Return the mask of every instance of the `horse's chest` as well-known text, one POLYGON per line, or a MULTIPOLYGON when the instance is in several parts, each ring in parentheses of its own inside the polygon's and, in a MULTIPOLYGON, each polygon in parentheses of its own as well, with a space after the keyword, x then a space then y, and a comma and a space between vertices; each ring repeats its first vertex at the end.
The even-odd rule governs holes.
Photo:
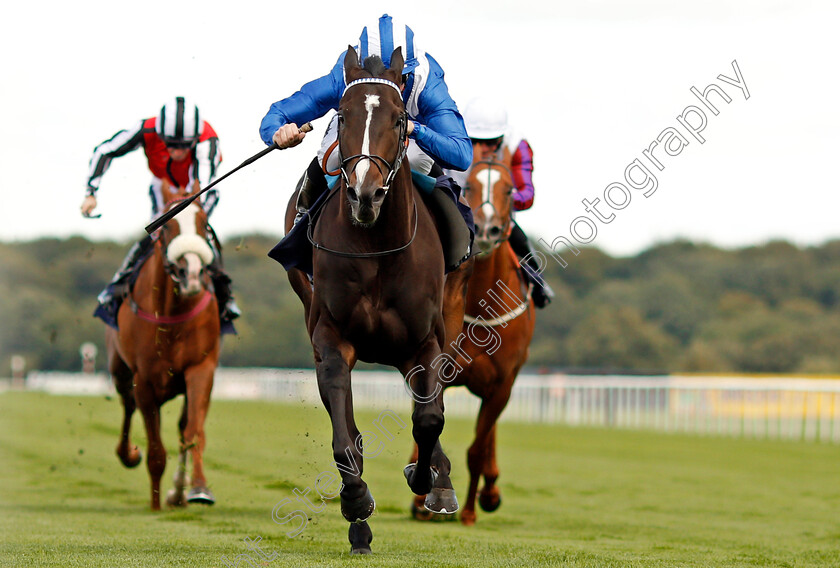
POLYGON ((371 343, 381 346, 403 347, 421 342, 428 336, 434 325, 434 312, 431 302, 413 298, 408 294, 402 298, 385 298, 360 294, 350 301, 341 303, 330 310, 334 319, 344 331, 345 336, 358 346, 371 343))

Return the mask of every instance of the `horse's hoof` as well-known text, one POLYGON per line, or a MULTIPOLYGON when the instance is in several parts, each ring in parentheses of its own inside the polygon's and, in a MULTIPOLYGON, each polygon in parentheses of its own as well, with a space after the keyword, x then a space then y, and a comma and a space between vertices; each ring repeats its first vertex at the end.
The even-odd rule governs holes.
POLYGON ((438 474, 434 469, 430 468, 430 474, 425 484, 421 485, 417 479, 416 468, 416 462, 405 466, 404 471, 404 475, 411 490, 417 495, 425 495, 429 493, 437 480, 438 474))
POLYGON ((133 446, 133 449, 129 451, 127 455, 123 454, 118 446, 116 453, 122 464, 127 468, 133 468, 138 466, 142 462, 143 456, 142 451, 137 446, 133 446))
POLYGON ((352 501, 341 498, 341 510, 342 514, 346 520, 352 523, 362 523, 368 519, 372 515, 375 510, 375 502, 369 489, 367 489, 365 495, 358 499, 352 501))
POLYGON ((351 554, 371 554, 370 544, 372 540, 372 532, 367 522, 363 522, 351 523, 349 530, 348 537, 351 544, 351 554))
POLYGON ((167 492, 166 501, 167 506, 172 507, 187 507, 187 502, 184 491, 178 491, 175 489, 171 489, 167 492))
POLYGON ((438 513, 446 515, 453 515, 459 508, 458 502, 455 493, 454 489, 433 488, 427 495, 424 504, 425 508, 434 513, 438 513))
POLYGON ((480 493, 478 499, 481 509, 486 512, 494 512, 501 506, 501 495, 497 492, 493 493, 480 493))
POLYGON ((189 492, 187 498, 188 503, 211 505, 215 504, 215 498, 209 488, 205 487, 194 487, 189 492))
POLYGON ((461 523, 465 526, 473 526, 476 521, 476 515, 474 511, 469 511, 465 510, 461 513, 460 518, 461 523))
POLYGON ((433 517, 433 513, 427 510, 423 505, 425 499, 425 495, 416 496, 412 501, 410 508, 412 518, 419 521, 430 521, 433 517))

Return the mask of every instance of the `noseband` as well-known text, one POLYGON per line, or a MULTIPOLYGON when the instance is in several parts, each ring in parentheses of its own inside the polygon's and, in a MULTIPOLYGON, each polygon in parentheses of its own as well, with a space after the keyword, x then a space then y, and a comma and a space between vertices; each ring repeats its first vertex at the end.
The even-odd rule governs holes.
MULTIPOLYGON (((171 239, 166 245, 163 251, 163 261, 165 273, 176 283, 180 282, 178 265, 175 260, 187 252, 192 252, 198 255, 202 262, 206 265, 211 264, 214 254, 211 247, 207 243, 206 239, 195 235, 191 235, 185 236, 182 234, 171 239), (185 251, 170 251, 172 243, 180 242, 185 251), (195 243, 184 241, 177 241, 181 238, 197 239, 195 243), (198 245, 191 249, 190 244, 198 245)), ((170 201, 167 205, 167 209, 173 205, 188 199, 190 197, 185 197, 170 201)))
MULTIPOLYGON (((382 175, 384 169, 388 171, 384 184, 381 188, 387 193, 406 154, 409 143, 407 131, 408 117, 404 110, 400 118, 399 150, 392 164, 379 155, 367 154, 357 154, 342 159, 340 169, 343 180, 348 188, 352 188, 349 179, 349 173, 353 173, 363 160, 369 160, 382 175), (352 160, 357 160, 348 174, 347 167, 352 160)), ((394 88, 402 99, 400 88, 394 83, 385 79, 374 77, 362 78, 351 82, 345 89, 344 94, 352 87, 361 84, 382 84, 394 88)), ((339 120, 338 126, 339 154, 343 156, 340 144, 341 136, 341 127, 343 120, 339 120)))

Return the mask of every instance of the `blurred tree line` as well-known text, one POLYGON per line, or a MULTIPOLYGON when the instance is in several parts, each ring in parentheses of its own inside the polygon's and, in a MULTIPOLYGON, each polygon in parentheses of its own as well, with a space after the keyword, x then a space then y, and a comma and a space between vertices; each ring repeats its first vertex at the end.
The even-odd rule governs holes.
MULTIPOLYGON (((837 373, 840 363, 840 240, 802 249, 782 241, 736 250, 726 250, 703 244, 677 241, 656 246, 633 257, 612 257, 596 248, 581 249, 580 255, 560 252, 569 265, 563 268, 549 256, 545 274, 558 295, 549 308, 539 311, 529 362, 529 367, 628 372, 702 372, 837 373)), ((90 340, 99 346, 98 369, 105 369, 103 324, 92 316, 97 296, 121 261, 130 243, 94 242, 79 237, 0 244, 0 376, 8 375, 11 355, 24 355, 28 369, 77 371, 80 367, 79 346, 90 340)), ((223 254, 243 316, 235 322, 240 334, 224 338, 221 364, 227 366, 312 367, 312 352, 304 327, 302 306, 292 291, 281 266, 265 256, 278 238, 262 235, 244 235, 227 240, 223 254)))

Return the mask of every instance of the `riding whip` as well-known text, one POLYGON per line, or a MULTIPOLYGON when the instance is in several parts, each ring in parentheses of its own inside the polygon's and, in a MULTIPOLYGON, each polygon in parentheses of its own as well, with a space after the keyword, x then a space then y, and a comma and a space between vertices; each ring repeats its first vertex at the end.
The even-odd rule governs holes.
MULTIPOLYGON (((274 142, 272 145, 244 161, 238 166, 232 170, 208 185, 199 192, 180 202, 169 210, 165 212, 145 227, 145 231, 149 234, 153 233, 171 219, 187 207, 201 195, 232 174, 244 167, 254 162, 274 150, 280 147, 274 142)), ((305 133, 309 132, 313 130, 312 124, 307 122, 298 130, 305 133)))

